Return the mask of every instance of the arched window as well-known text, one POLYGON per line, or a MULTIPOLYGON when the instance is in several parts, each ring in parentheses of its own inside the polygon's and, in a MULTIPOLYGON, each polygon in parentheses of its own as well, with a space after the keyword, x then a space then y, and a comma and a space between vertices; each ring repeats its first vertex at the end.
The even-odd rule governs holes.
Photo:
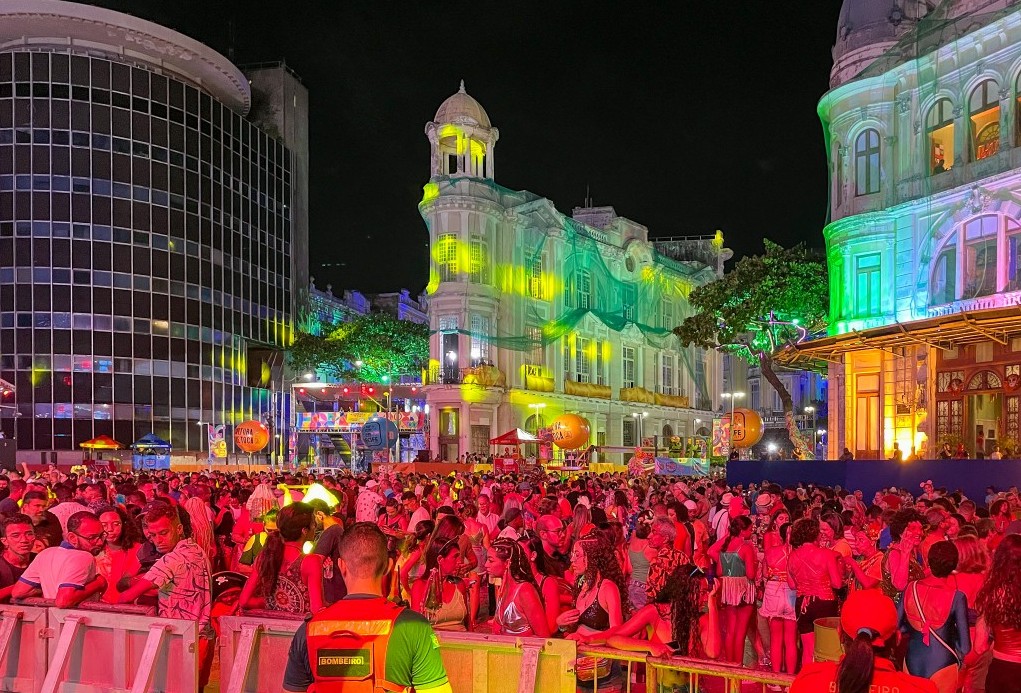
POLYGON ((953 108, 949 99, 944 98, 936 102, 930 109, 926 118, 926 131, 929 149, 930 167, 930 173, 934 175, 948 170, 952 167, 954 159, 954 139, 953 108))
POLYGON ((997 81, 988 79, 977 85, 970 95, 969 104, 969 112, 971 124, 972 148, 973 160, 981 160, 997 153, 999 145, 1000 128, 999 123, 1000 112, 997 81))
POLYGON ((669 424, 664 424, 662 428, 662 436, 665 442, 669 443, 670 438, 674 436, 673 427, 669 424))
POLYGON ((857 138, 855 142, 855 159, 856 195, 859 196, 877 193, 880 189, 880 140, 878 131, 874 129, 865 129, 857 138))
POLYGON ((955 231, 945 244, 937 257, 934 267, 931 284, 931 303, 936 305, 951 303, 957 299, 957 262, 958 233, 955 231))
POLYGON ((1012 219, 1007 219, 1005 248, 1007 253, 1006 261, 1006 280, 1005 291, 1021 291, 1021 225, 1012 219))
POLYGON ((965 300, 996 293, 997 275, 996 251, 999 225, 999 217, 994 215, 986 215, 967 221, 964 226, 963 271, 963 284, 961 298, 965 300))

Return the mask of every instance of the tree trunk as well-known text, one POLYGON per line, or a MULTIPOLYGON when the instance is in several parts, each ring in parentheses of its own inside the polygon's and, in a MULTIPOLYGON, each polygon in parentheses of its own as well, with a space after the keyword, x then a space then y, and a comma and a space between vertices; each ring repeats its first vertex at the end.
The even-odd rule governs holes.
POLYGON ((813 447, 805 438, 797 427, 794 417, 792 396, 773 370, 771 355, 764 353, 759 353, 760 368, 764 377, 770 383, 780 396, 784 411, 786 428, 790 439, 794 447, 794 458, 799 459, 814 459, 815 455, 813 447))

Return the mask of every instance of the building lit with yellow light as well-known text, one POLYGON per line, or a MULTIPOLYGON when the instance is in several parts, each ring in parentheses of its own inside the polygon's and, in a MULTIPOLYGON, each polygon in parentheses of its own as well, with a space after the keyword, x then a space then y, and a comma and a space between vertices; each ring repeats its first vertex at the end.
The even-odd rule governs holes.
POLYGON ((963 0, 940 2, 877 0, 845 0, 841 12, 829 90, 817 107, 827 140, 830 174, 831 220, 825 229, 830 279, 831 313, 829 335, 788 350, 782 357, 793 365, 817 358, 829 363, 829 456, 838 456, 846 446, 857 458, 889 458, 897 447, 907 455, 913 447, 921 457, 934 458, 945 442, 955 450, 963 444, 970 457, 1017 450, 1021 425, 1021 69, 1021 7, 1005 0, 963 0))
POLYGON ((592 445, 631 447, 648 438, 668 439, 708 432, 722 379, 721 356, 695 348, 682 348, 671 330, 691 312, 687 297, 692 289, 716 278, 729 254, 721 236, 650 240, 648 228, 616 214, 612 207, 580 207, 569 216, 558 211, 551 201, 529 192, 506 189, 495 182, 495 147, 500 135, 479 103, 462 86, 442 104, 425 131, 431 146, 431 175, 419 207, 430 237, 430 280, 427 288, 431 362, 426 381, 430 455, 453 461, 468 452, 489 453, 489 440, 516 427, 532 431, 564 413, 576 413, 589 420, 592 445))
POLYGON ((52 0, 14 1, 0 6, 0 376, 16 386, 0 408, 0 427, 7 438, 17 438, 20 460, 33 464, 81 461, 80 443, 104 434, 127 446, 149 432, 171 442, 175 453, 207 451, 207 430, 199 422, 232 425, 249 418, 286 420, 285 399, 271 396, 282 380, 283 352, 292 344, 296 309, 307 286, 307 90, 285 65, 259 66, 244 73, 218 52, 178 32, 132 16, 90 5, 52 0))

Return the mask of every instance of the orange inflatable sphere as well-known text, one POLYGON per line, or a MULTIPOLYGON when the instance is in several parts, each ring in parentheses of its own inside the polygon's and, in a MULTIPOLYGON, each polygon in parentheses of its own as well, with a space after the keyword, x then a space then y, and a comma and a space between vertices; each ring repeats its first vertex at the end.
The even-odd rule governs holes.
POLYGON ((573 450, 579 448, 588 443, 590 435, 590 425, 586 419, 576 414, 564 414, 553 420, 550 426, 554 445, 565 450, 573 450))
POLYGON ((258 421, 250 420, 242 423, 235 427, 234 434, 234 440, 237 448, 247 453, 254 453, 260 451, 266 447, 269 441, 269 432, 266 426, 258 421))
POLYGON ((756 411, 743 408, 739 408, 734 411, 733 421, 731 427, 731 440, 734 448, 747 448, 755 445, 761 440, 764 432, 763 422, 756 411))

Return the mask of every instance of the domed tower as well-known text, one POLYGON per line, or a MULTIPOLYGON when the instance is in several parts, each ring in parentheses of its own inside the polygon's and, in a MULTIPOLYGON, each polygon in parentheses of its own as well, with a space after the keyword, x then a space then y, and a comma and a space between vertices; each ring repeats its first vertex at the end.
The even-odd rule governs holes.
POLYGON ((432 122, 427 123, 425 131, 431 146, 431 178, 439 176, 468 176, 489 179, 494 179, 495 164, 494 151, 500 132, 493 127, 485 110, 466 90, 463 79, 458 91, 443 102, 438 109, 432 122))
POLYGON ((844 0, 839 15, 836 40, 833 50, 834 63, 831 71, 830 86, 834 88, 856 76, 889 49, 937 4, 934 0, 844 0))

